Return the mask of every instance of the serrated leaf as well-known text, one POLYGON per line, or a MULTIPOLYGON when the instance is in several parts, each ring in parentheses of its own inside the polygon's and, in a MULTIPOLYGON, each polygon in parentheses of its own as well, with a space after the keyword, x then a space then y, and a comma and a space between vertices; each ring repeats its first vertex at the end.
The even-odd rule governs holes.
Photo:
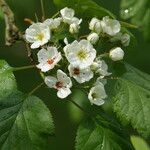
MULTIPOLYGON (((82 123, 79 127, 78 132, 77 130, 76 145, 76 150, 128 150, 132 150, 132 147, 129 142, 129 138, 128 141, 126 136, 126 138, 119 135, 115 132, 112 131, 110 127, 110 125, 108 129, 105 125, 104 127, 101 119, 97 122, 96 120, 88 119, 82 123)), ((105 120, 103 120, 104 123, 105 121, 105 124, 109 124, 110 123, 105 120)))
POLYGON ((135 149, 136 150, 150 150, 149 146, 148 145, 145 140, 140 137, 136 136, 131 136, 131 141, 135 149))
POLYGON ((113 100, 113 108, 117 115, 121 120, 123 123, 127 124, 131 124, 139 133, 145 137, 150 137, 150 118, 149 120, 150 112, 150 77, 148 74, 144 73, 133 67, 128 65, 126 65, 127 72, 121 77, 118 80, 115 86, 115 92, 116 94, 113 100))
POLYGON ((150 40, 150 29, 149 31, 150 23, 150 1, 148 0, 132 0, 128 1, 126 0, 122 0, 121 3, 121 17, 124 19, 131 19, 131 21, 132 23, 137 25, 142 29, 144 36, 147 40, 150 40))
POLYGON ((45 145, 46 147, 47 138, 54 133, 54 127, 51 114, 50 113, 48 109, 40 99, 34 96, 31 96, 27 97, 23 94, 19 92, 15 93, 13 93, 6 97, 0 100, 0 149, 3 150, 34 150, 44 149, 45 145))
POLYGON ((54 135, 54 126, 53 122, 52 117, 48 109, 42 101, 38 98, 34 96, 29 96, 22 93, 17 90, 17 86, 15 80, 15 78, 12 71, 13 69, 4 61, 0 61, 0 149, 3 150, 45 150, 47 145, 48 145, 47 141, 49 136, 50 137, 53 133, 54 135))
POLYGON ((0 97, 3 97, 8 95, 12 92, 18 89, 17 88, 17 87, 15 78, 12 71, 12 67, 10 67, 6 61, 2 60, 0 60, 0 97))
POLYGON ((108 15, 112 17, 114 17, 114 15, 106 9, 102 7, 95 2, 91 0, 70 0, 72 1, 68 0, 53 0, 56 5, 60 8, 66 7, 70 7, 74 9, 77 13, 79 13, 82 18, 84 18, 95 17, 93 16, 101 18, 108 15))

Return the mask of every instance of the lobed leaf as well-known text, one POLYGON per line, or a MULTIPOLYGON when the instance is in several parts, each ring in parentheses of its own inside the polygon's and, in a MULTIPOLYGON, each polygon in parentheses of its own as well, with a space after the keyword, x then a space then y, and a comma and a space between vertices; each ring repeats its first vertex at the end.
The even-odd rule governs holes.
POLYGON ((150 122, 149 118, 150 114, 150 77, 148 74, 144 73, 133 67, 129 65, 126 65, 127 71, 116 83, 115 88, 115 94, 116 94, 113 100, 113 108, 117 115, 123 123, 131 124, 140 134, 147 138, 149 138, 150 136, 150 122))
POLYGON ((128 138, 118 134, 118 133, 113 131, 110 125, 108 128, 107 126, 102 126, 104 125, 103 122, 105 122, 105 124, 109 125, 109 124, 110 123, 105 120, 101 120, 101 118, 96 118, 99 120, 95 120, 89 119, 83 122, 79 127, 78 132, 77 130, 76 145, 76 150, 128 150, 132 150, 132 147, 130 143, 128 138))
POLYGON ((15 80, 15 78, 13 74, 12 69, 5 61, 1 60, 0 63, 0 149, 3 150, 40 150, 45 149, 48 144, 48 139, 53 133, 54 135, 54 126, 53 122, 52 117, 48 109, 42 101, 38 98, 34 96, 29 96, 22 93, 17 90, 17 86, 15 80))

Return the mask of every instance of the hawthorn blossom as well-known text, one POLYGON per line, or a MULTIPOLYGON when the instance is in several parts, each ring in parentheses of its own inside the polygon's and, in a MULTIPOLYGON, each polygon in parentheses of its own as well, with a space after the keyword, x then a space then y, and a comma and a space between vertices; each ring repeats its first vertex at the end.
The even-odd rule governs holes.
POLYGON ((108 76, 112 74, 108 72, 108 66, 105 61, 98 58, 93 62, 93 64, 91 66, 92 70, 96 70, 94 71, 99 74, 101 77, 102 78, 106 76, 108 76))
POLYGON ((70 25, 73 24, 80 25, 80 24, 82 21, 83 20, 76 17, 74 17, 75 13, 75 11, 73 9, 66 7, 62 9, 61 8, 60 13, 61 15, 64 23, 66 23, 70 25))
POLYGON ((111 36, 113 36, 120 32, 121 28, 121 26, 119 22, 120 21, 118 21, 114 19, 109 18, 109 16, 103 17, 103 20, 101 21, 101 25, 102 27, 103 33, 105 33, 111 36))
POLYGON ((81 40, 80 42, 76 41, 75 41, 72 43, 65 46, 64 49, 65 55, 70 64, 72 64, 74 66, 78 66, 82 69, 89 67, 93 62, 96 56, 96 51, 93 47, 93 46, 89 41, 85 40, 81 40))
POLYGON ((130 35, 126 33, 124 33, 124 34, 120 32, 118 33, 109 40, 112 42, 121 41, 121 44, 126 47, 127 46, 129 46, 130 40, 130 35))
POLYGON ((74 10, 70 8, 66 7, 62 9, 61 8, 60 12, 63 19, 63 22, 70 24, 72 23, 72 20, 75 14, 74 10))
POLYGON ((95 86, 91 88, 89 94, 88 93, 88 98, 92 105, 93 104, 94 104, 98 106, 103 105, 105 103, 104 99, 107 98, 107 97, 104 86, 100 81, 99 83, 95 85, 95 86))
POLYGON ((123 59, 124 55, 124 51, 119 47, 112 49, 109 53, 109 57, 114 61, 118 61, 123 59))
POLYGON ((69 32, 72 34, 78 33, 80 28, 80 26, 78 24, 74 23, 72 23, 69 28, 69 32))
POLYGON ((101 21, 100 20, 96 18, 92 18, 92 19, 89 24, 89 29, 97 33, 98 34, 100 34, 102 31, 101 21))
POLYGON ((57 78, 53 77, 54 76, 49 76, 45 77, 45 82, 48 87, 53 88, 59 91, 57 91, 57 95, 59 98, 63 98, 62 99, 67 97, 67 96, 71 94, 71 90, 70 89, 72 86, 72 82, 70 78, 61 70, 57 70, 57 78))
POLYGON ((99 39, 99 37, 97 33, 91 33, 87 38, 88 41, 92 44, 96 44, 99 39))
POLYGON ((57 17, 59 18, 51 19, 53 18, 49 19, 46 19, 44 22, 45 25, 49 26, 50 30, 52 30, 56 29, 60 26, 62 19, 61 17, 57 17))
POLYGON ((47 43, 48 43, 49 39, 50 41, 51 35, 51 34, 48 26, 42 23, 36 23, 32 24, 28 29, 26 29, 25 33, 25 37, 27 41, 27 42, 32 43, 31 45, 31 49, 35 49, 40 47, 41 46, 42 46, 47 43))
POLYGON ((58 51, 56 47, 48 47, 46 51, 46 49, 42 49, 38 52, 37 56, 38 56, 39 65, 38 63, 37 68, 41 69, 42 72, 46 72, 54 68, 56 64, 60 61, 62 57, 61 58, 61 53, 59 52, 58 51))
POLYGON ((129 46, 130 40, 130 35, 126 33, 122 35, 121 38, 121 42, 123 46, 129 46))
POLYGON ((79 83, 83 83, 87 81, 88 81, 93 78, 93 72, 92 72, 90 67, 88 67, 84 69, 80 69, 80 67, 77 67, 76 65, 76 67, 70 64, 68 67, 69 73, 70 73, 70 77, 72 77, 79 83))

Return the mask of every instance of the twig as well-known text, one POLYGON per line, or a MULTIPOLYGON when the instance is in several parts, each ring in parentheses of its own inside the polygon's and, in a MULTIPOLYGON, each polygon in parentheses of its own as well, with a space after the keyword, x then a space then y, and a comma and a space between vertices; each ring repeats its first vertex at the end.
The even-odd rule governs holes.
POLYGON ((129 28, 138 29, 140 27, 137 26, 126 22, 120 21, 120 24, 125 27, 129 28))
POLYGON ((17 26, 15 25, 15 21, 13 12, 12 11, 9 7, 5 1, 6 0, 0 0, 0 6, 4 15, 6 27, 5 32, 5 41, 6 45, 11 46, 14 42, 15 44, 16 40, 20 39, 21 37, 21 35, 19 31, 17 26))
POLYGON ((77 107, 83 112, 84 112, 84 113, 89 115, 89 113, 87 112, 79 105, 74 101, 69 99, 69 101, 75 105, 77 107))
POLYGON ((35 65, 31 65, 29 66, 17 67, 13 68, 13 71, 19 71, 28 69, 35 68, 35 65))
POLYGON ((42 88, 40 87, 44 85, 44 82, 43 82, 41 83, 37 86, 30 92, 29 93, 28 95, 31 95, 40 88, 42 88))
POLYGON ((45 15, 44 4, 43 0, 40 0, 41 4, 42 17, 42 21, 46 20, 45 19, 45 15))

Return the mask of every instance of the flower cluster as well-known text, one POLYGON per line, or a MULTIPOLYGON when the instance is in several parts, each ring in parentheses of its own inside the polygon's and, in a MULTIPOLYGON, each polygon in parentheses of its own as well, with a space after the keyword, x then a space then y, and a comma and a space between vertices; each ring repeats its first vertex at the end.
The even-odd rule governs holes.
POLYGON ((38 49, 37 58, 38 62, 37 67, 44 73, 45 77, 45 83, 49 88, 53 88, 57 90, 57 96, 60 98, 65 98, 71 94, 71 88, 78 87, 84 89, 88 94, 88 98, 91 104, 100 105, 104 104, 107 95, 105 91, 105 84, 107 83, 107 79, 111 74, 108 70, 108 66, 106 62, 105 57, 114 61, 118 61, 122 60, 124 56, 124 52, 121 47, 114 47, 108 52, 102 53, 96 48, 101 39, 106 38, 110 42, 119 42, 121 46, 128 46, 130 42, 130 35, 126 33, 122 32, 120 23, 117 20, 109 18, 108 16, 102 18, 101 20, 97 18, 92 18, 89 24, 89 29, 90 33, 86 36, 79 36, 80 24, 82 23, 82 19, 75 17, 75 11, 72 9, 67 7, 59 11, 58 17, 47 19, 43 22, 34 23, 26 30, 25 35, 26 41, 31 44, 31 49, 38 49), (64 32, 63 39, 65 40, 57 39, 57 35, 66 30, 67 28, 66 35, 64 32))

